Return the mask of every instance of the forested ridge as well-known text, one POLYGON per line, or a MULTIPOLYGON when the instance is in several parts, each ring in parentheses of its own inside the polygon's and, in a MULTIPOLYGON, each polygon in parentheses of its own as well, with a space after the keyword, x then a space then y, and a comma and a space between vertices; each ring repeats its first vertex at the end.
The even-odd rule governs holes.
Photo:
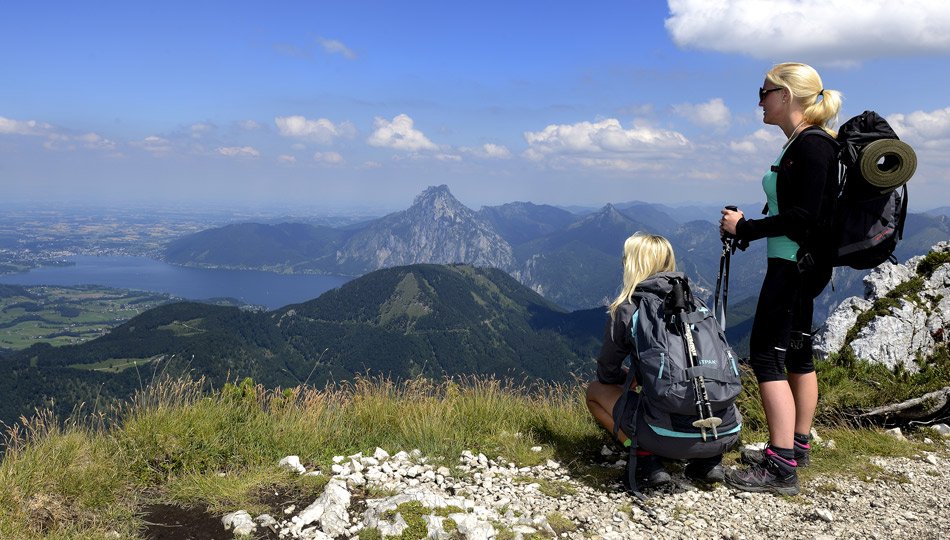
POLYGON ((58 347, 41 344, 8 355, 0 361, 0 419, 8 424, 37 407, 50 407, 63 416, 80 403, 90 409, 101 408, 162 376, 204 377, 214 387, 247 376, 269 387, 309 384, 318 386, 364 374, 392 377, 493 375, 523 380, 564 381, 577 374, 590 374, 601 337, 605 316, 603 308, 569 313, 522 285, 501 270, 460 265, 423 265, 392 268, 374 272, 310 301, 266 313, 191 302, 180 302, 159 306, 125 322, 105 336, 83 344, 58 347))

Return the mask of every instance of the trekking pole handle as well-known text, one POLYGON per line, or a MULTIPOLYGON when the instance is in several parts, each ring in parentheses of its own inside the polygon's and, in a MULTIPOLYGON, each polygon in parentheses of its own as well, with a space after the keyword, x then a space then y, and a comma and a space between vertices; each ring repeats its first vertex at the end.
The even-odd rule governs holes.
POLYGON ((672 300, 670 306, 673 308, 674 312, 681 313, 687 311, 686 302, 682 281, 678 279, 674 279, 671 283, 671 296, 672 300))
MULTIPOLYGON (((732 235, 727 233, 722 233, 721 236, 722 241, 725 245, 732 237, 732 235)), ((735 212, 739 210, 736 205, 726 205, 723 209, 735 212)))
MULTIPOLYGON (((730 254, 735 253, 736 249, 744 251, 748 246, 748 242, 739 240, 733 235, 726 233, 721 238, 725 248, 728 247, 730 254)), ((734 205, 727 205, 723 209, 731 211, 738 212, 738 207, 734 205)))

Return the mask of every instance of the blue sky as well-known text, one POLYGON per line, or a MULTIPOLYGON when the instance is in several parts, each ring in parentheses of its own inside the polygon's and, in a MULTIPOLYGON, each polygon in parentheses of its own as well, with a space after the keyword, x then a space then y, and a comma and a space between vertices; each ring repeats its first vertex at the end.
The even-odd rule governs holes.
POLYGON ((756 93, 769 66, 781 61, 804 61, 817 67, 827 87, 845 94, 841 122, 866 109, 879 111, 917 152, 920 166, 910 185, 912 211, 950 205, 950 3, 940 0, 871 0, 515 2, 361 2, 357 1, 165 2, 17 2, 5 4, 0 43, 0 192, 7 203, 34 204, 39 201, 139 204, 187 202, 242 206, 360 207, 405 208, 425 186, 445 184, 469 207, 523 200, 552 204, 600 206, 607 202, 718 203, 762 201, 760 179, 785 140, 779 128, 762 124, 756 93))

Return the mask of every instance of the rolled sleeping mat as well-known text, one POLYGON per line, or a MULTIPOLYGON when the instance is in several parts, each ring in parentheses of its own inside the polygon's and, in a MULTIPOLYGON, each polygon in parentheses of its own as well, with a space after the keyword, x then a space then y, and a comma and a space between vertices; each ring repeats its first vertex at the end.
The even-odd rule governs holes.
POLYGON ((862 149, 859 164, 862 175, 869 184, 880 189, 882 193, 889 192, 908 182, 916 170, 917 160, 914 150, 905 142, 894 139, 879 139, 868 144, 862 149))

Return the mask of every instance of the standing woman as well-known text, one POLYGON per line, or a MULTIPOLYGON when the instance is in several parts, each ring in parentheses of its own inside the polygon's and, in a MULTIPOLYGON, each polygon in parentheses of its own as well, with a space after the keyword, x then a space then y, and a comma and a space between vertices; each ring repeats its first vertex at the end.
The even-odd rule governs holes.
POLYGON ((824 89, 820 76, 811 66, 799 63, 782 63, 775 66, 766 74, 764 84, 759 90, 759 104, 763 109, 763 123, 779 126, 788 138, 776 160, 762 181, 767 200, 766 218, 746 219, 741 211, 722 210, 721 232, 747 242, 767 237, 767 269, 758 300, 750 342, 750 362, 758 383, 769 429, 769 442, 764 452, 745 452, 741 458, 751 467, 726 472, 726 482, 737 489, 793 495, 799 492, 797 467, 807 465, 811 427, 818 399, 818 388, 812 353, 811 329, 814 301, 830 280, 832 264, 826 240, 837 194, 838 165, 835 142, 813 131, 823 130, 834 137, 833 125, 840 109, 841 95, 836 91, 824 89))

